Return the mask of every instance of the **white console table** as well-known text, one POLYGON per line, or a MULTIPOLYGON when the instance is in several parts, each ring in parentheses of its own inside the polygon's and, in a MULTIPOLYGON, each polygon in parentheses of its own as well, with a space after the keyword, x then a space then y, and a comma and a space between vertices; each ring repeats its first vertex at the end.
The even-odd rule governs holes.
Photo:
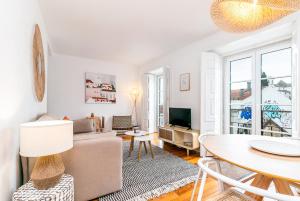
POLYGON ((159 137, 162 141, 167 142, 186 149, 187 150, 187 154, 189 157, 189 151, 192 150, 196 150, 200 148, 198 137, 200 136, 200 132, 199 130, 195 130, 178 127, 164 126, 166 127, 160 127, 159 130, 159 137))

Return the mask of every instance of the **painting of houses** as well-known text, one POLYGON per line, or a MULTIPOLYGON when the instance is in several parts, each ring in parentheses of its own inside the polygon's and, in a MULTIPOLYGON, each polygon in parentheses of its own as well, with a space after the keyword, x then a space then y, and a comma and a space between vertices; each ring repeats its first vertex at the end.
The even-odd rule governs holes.
POLYGON ((96 104, 94 103, 112 104, 116 103, 116 77, 113 75, 102 74, 94 73, 88 73, 88 71, 85 75, 85 102, 87 103, 91 103, 96 104))

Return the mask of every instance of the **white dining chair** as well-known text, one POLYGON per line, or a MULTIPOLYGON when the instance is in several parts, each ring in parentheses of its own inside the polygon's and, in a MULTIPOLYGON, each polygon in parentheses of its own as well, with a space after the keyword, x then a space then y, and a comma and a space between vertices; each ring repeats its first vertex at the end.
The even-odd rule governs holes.
MULTIPOLYGON (((300 195, 300 183, 291 183, 291 186, 293 186, 298 194, 300 195)), ((285 138, 295 140, 300 141, 300 138, 298 137, 283 137, 285 138)))
POLYGON ((201 201, 202 199, 204 188, 206 181, 207 175, 209 175, 225 183, 230 185, 232 187, 225 191, 208 199, 207 201, 220 201, 224 200, 239 201, 252 201, 254 200, 250 197, 237 190, 244 190, 242 191, 248 192, 264 197, 280 201, 300 201, 300 197, 297 196, 285 195, 279 193, 273 192, 255 187, 241 182, 225 176, 218 172, 213 170, 209 167, 209 164, 216 163, 216 160, 212 158, 199 159, 198 164, 203 173, 201 181, 201 183, 198 195, 197 201, 201 201))
MULTIPOLYGON (((214 164, 216 167, 217 172, 221 174, 221 168, 220 161, 206 150, 206 149, 203 145, 205 139, 209 136, 214 136, 217 134, 211 133, 206 133, 201 135, 200 135, 198 139, 200 144, 200 156, 203 158, 214 158, 214 164)), ((195 181, 194 187, 193 190, 191 200, 193 200, 196 191, 197 185, 198 187, 199 180, 201 176, 201 169, 199 169, 197 177, 195 181)), ((220 180, 218 180, 218 190, 222 192, 223 190, 224 192, 224 185, 222 181, 220 180)))

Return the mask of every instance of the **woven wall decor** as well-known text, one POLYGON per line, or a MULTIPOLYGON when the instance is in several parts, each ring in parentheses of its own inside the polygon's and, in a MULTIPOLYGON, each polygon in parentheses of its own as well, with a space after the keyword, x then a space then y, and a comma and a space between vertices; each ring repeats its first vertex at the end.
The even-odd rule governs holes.
POLYGON ((44 52, 43 48, 42 39, 41 33, 38 25, 36 23, 35 28, 34 36, 33 41, 33 66, 34 80, 34 84, 36 96, 38 101, 41 102, 43 101, 45 90, 45 69, 44 52))
POLYGON ((253 31, 268 25, 294 12, 299 9, 300 5, 300 0, 214 0, 214 1, 211 7, 211 14, 212 18, 216 25, 226 31, 231 32, 248 32, 253 31))

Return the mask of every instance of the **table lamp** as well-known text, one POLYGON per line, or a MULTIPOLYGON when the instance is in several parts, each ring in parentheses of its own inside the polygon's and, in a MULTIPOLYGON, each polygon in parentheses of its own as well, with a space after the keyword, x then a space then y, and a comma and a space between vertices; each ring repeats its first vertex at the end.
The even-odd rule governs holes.
POLYGON ((35 164, 30 177, 33 182, 34 187, 41 190, 47 189, 56 185, 59 181, 65 170, 65 168, 60 153, 61 153, 70 149, 73 147, 73 122, 64 120, 54 120, 52 121, 40 121, 25 123, 20 125, 20 155, 27 157, 38 157, 35 164))

